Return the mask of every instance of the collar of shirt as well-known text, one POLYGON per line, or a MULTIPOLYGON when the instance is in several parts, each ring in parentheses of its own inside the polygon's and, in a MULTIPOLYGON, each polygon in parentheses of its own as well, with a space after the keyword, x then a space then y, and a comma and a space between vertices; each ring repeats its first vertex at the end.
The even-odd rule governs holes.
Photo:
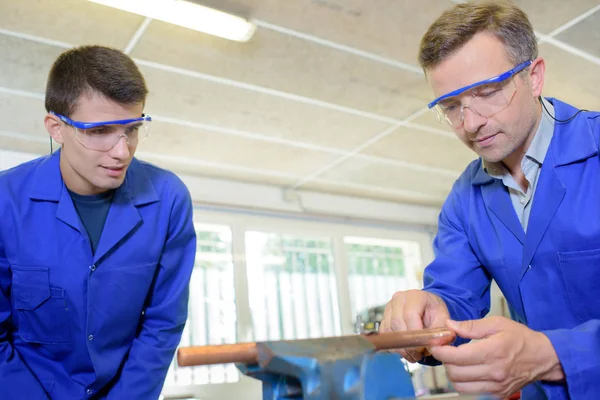
MULTIPOLYGON (((29 197, 36 200, 60 202, 62 191, 66 189, 60 169, 60 164, 61 150, 60 149, 46 157, 37 167, 29 191, 29 197)), ((124 182, 115 192, 115 202, 119 203, 121 198, 130 200, 135 206, 153 203, 160 200, 154 185, 144 168, 142 162, 138 160, 134 157, 129 165, 124 182)))
MULTIPOLYGON (((546 155, 554 132, 554 106, 542 97, 543 106, 541 121, 530 145, 521 163, 524 174, 526 174, 527 166, 529 160, 533 161, 541 166, 546 155)), ((511 175, 501 162, 493 163, 482 161, 482 166, 485 172, 494 178, 501 179, 507 175, 511 175)))

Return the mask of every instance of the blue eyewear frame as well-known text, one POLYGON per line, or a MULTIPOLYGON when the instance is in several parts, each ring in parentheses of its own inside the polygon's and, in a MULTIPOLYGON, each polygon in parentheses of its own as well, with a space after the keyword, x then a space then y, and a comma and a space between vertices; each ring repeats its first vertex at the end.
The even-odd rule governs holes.
POLYGON ((50 113, 54 115, 67 124, 75 127, 79 129, 89 129, 102 126, 109 125, 126 125, 135 122, 149 122, 153 119, 148 115, 144 114, 139 118, 119 120, 108 121, 100 122, 85 122, 75 121, 67 117, 57 113, 50 111, 50 113))
POLYGON ((478 86, 483 84, 496 83, 504 81, 510 78, 532 64, 533 60, 528 60, 501 74, 495 77, 480 81, 469 85, 451 92, 439 97, 427 105, 429 109, 434 107, 441 101, 447 98, 457 96, 470 89, 478 86))

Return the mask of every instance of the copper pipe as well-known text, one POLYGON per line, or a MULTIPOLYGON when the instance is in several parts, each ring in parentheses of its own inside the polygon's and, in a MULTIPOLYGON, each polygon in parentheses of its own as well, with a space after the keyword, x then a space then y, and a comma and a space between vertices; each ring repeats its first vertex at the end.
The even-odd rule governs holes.
POLYGON ((226 344, 220 345, 196 346, 178 349, 177 357, 178 365, 182 366, 205 365, 231 363, 240 363, 251 364, 257 362, 258 356, 256 343, 250 343, 226 344))
POLYGON ((377 350, 385 350, 406 348, 429 347, 448 344, 453 342, 455 338, 455 333, 448 328, 431 328, 428 329, 378 334, 366 336, 367 339, 374 345, 377 350))
MULTIPOLYGON (((179 366, 188 366, 231 363, 236 363, 253 364, 258 362, 258 353, 255 341, 250 343, 229 344, 206 346, 196 346, 178 349, 177 357, 179 366)), ((430 329, 377 334, 362 336, 374 345, 376 350, 386 350, 403 348, 426 347, 448 344, 452 342, 455 338, 455 333, 447 328, 432 328, 430 329)))

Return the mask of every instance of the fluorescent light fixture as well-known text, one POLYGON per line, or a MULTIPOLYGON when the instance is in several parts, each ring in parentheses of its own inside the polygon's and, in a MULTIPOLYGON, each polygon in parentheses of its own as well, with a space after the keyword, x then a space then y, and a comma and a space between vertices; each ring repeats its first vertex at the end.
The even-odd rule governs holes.
POLYGON ((244 18, 197 4, 181 0, 88 0, 93 2, 151 18, 231 40, 245 42, 249 40, 255 32, 256 26, 244 18))

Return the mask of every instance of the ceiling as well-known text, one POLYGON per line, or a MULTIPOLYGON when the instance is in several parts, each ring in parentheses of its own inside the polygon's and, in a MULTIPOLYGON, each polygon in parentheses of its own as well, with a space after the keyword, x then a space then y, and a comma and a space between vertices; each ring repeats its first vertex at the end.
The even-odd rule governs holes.
MULTIPOLYGON (((254 37, 247 43, 232 42, 81 0, 3 0, 0 9, 0 118, 0 148, 42 154, 48 152, 48 138, 43 125, 45 80, 53 60, 68 47, 85 44, 101 44, 123 49, 133 57, 145 75, 150 91, 146 112, 154 117, 150 138, 139 147, 138 156, 179 173, 228 179, 361 197, 440 206, 455 179, 475 155, 461 144, 425 107, 431 95, 415 59, 420 38, 442 10, 454 4, 448 0, 222 0, 218 3, 249 14, 259 25, 254 37)), ((548 61, 544 95, 557 97, 583 108, 600 109, 600 3, 596 0, 522 0, 518 2, 530 16, 541 43, 540 54, 548 61)))

